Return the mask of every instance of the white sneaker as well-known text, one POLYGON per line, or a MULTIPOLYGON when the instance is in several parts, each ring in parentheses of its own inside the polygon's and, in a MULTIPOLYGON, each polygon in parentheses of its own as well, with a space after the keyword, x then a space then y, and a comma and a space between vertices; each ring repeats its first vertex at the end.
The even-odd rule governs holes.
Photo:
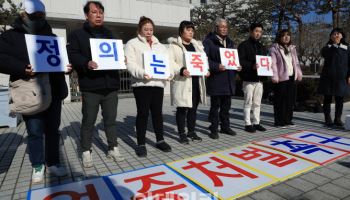
POLYGON ((109 150, 107 156, 107 158, 113 159, 115 161, 123 161, 124 159, 124 157, 120 154, 119 149, 118 147, 113 147, 113 149, 109 150))
POLYGON ((65 176, 67 175, 67 172, 65 168, 59 165, 54 165, 52 166, 51 166, 47 168, 49 173, 54 175, 58 177, 65 176))
POLYGON ((45 166, 46 165, 40 165, 36 167, 33 167, 32 178, 32 182, 35 183, 42 182, 44 178, 45 166))
POLYGON ((94 166, 93 165, 93 162, 91 154, 91 153, 90 149, 89 151, 84 151, 82 155, 83 166, 87 168, 90 167, 94 166))

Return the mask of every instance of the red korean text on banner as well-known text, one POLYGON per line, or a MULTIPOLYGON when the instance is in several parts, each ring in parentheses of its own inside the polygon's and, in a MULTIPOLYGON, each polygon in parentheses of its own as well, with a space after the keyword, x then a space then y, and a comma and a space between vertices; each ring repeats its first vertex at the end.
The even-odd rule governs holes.
POLYGON ((236 56, 234 51, 225 50, 227 51, 224 52, 225 57, 228 59, 228 66, 233 67, 237 66, 236 61, 236 56))
POLYGON ((175 186, 173 181, 167 181, 157 180, 156 177, 161 176, 167 174, 164 172, 159 172, 155 173, 132 178, 124 180, 125 183, 129 183, 137 181, 141 181, 142 183, 142 188, 137 191, 139 193, 135 196, 131 198, 134 200, 141 200, 145 199, 149 197, 153 197, 154 199, 161 200, 170 199, 170 198, 174 200, 183 200, 182 196, 171 192, 188 187, 184 184, 180 184, 176 185, 175 186), (150 189, 152 185, 158 185, 165 186, 164 188, 155 190, 154 191, 150 191, 150 189))
POLYGON ((71 200, 79 200, 87 197, 88 199, 99 200, 101 200, 100 199, 93 184, 89 184, 85 186, 87 192, 81 193, 73 191, 60 191, 49 195, 42 200, 53 200, 57 198, 58 197, 69 196, 71 200))
POLYGON ((204 63, 201 57, 201 55, 193 54, 192 55, 191 64, 194 66, 192 67, 200 70, 200 72, 203 72, 203 65, 204 63))
POLYGON ((188 161, 188 164, 190 165, 182 167, 183 170, 187 170, 190 169, 195 168, 199 170, 209 178, 211 179, 215 187, 222 187, 223 183, 219 177, 236 178, 241 178, 245 176, 254 179, 258 178, 259 177, 247 171, 236 166, 221 159, 216 157, 210 157, 210 159, 218 163, 219 163, 219 165, 215 167, 219 169, 229 168, 239 173, 234 174, 230 173, 224 173, 207 169, 208 168, 204 167, 212 162, 208 161, 202 162, 188 161))

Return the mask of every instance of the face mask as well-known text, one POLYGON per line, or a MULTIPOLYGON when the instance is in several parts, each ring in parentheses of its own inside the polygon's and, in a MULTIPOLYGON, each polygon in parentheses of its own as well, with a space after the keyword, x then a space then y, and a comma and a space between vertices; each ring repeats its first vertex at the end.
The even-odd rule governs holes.
POLYGON ((40 19, 30 20, 29 18, 25 18, 23 19, 24 25, 24 29, 29 33, 33 34, 37 33, 45 26, 46 22, 46 20, 44 18, 40 19))

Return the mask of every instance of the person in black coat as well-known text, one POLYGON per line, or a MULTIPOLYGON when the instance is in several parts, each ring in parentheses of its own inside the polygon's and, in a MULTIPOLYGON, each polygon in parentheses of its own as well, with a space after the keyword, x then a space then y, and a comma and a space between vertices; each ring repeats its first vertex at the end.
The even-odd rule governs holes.
MULTIPOLYGON (((65 81, 65 77, 63 72, 57 72, 53 73, 49 73, 52 99, 50 106, 45 111, 32 115, 22 115, 26 125, 28 136, 28 144, 29 158, 33 168, 32 179, 34 183, 43 181, 46 165, 49 172, 57 176, 62 176, 66 175, 66 170, 60 164, 59 141, 59 128, 61 120, 61 114, 62 100, 67 97, 68 93, 67 85, 65 81)), ((21 79, 30 79, 36 75, 33 71, 32 66, 30 65, 25 38, 25 34, 53 36, 52 30, 45 17, 45 6, 40 0, 25 0, 23 3, 23 11, 20 12, 20 16, 16 19, 10 30, 4 32, 0 37, 0 73, 9 74, 11 82, 21 79)), ((68 71, 72 70, 69 64, 68 71)))
POLYGON ((93 162, 91 152, 92 138, 95 124, 100 105, 101 106, 105 132, 107 137, 108 147, 108 152, 107 157, 119 162, 124 159, 121 155, 118 148, 116 121, 118 101, 118 92, 120 81, 118 70, 94 70, 99 67, 96 62, 92 61, 90 42, 90 38, 98 38, 113 39, 113 35, 108 29, 103 26, 104 20, 104 7, 99 1, 87 1, 84 7, 84 11, 86 19, 83 28, 73 31, 68 37, 68 46, 67 44, 69 60, 78 74, 78 78, 80 89, 82 93, 82 111, 81 140, 83 167, 93 167, 93 162))
POLYGON ((258 76, 257 69, 257 65, 256 56, 259 55, 267 56, 267 51, 263 44, 262 44, 260 40, 263 33, 263 28, 262 24, 258 23, 251 23, 249 30, 249 38, 241 43, 238 47, 239 58, 242 69, 239 74, 243 82, 244 100, 244 109, 245 131, 250 132, 263 131, 267 131, 260 123, 260 111, 261 101, 263 94, 263 81, 267 80, 267 76, 258 76), (251 122, 250 115, 252 107, 253 109, 253 123, 251 122))
POLYGON ((226 70, 224 66, 221 63, 220 52, 220 48, 234 48, 234 44, 232 40, 228 37, 228 22, 224 19, 217 19, 215 22, 215 31, 208 34, 203 42, 204 49, 208 57, 209 65, 209 69, 211 76, 207 80, 207 92, 211 100, 211 104, 209 116, 209 120, 211 124, 209 128, 211 132, 209 136, 213 139, 218 139, 219 135, 218 136, 219 116, 221 123, 221 132, 230 135, 236 135, 235 131, 230 128, 229 113, 231 106, 231 98, 235 93, 235 85, 236 71, 230 70, 226 70))
POLYGON ((324 101, 323 106, 326 126, 332 126, 331 109, 332 98, 334 95, 335 101, 335 112, 334 125, 342 127, 344 125, 341 119, 343 107, 343 100, 346 93, 348 89, 348 85, 350 84, 350 49, 349 44, 345 42, 346 37, 344 32, 340 28, 336 28, 331 31, 330 35, 330 39, 326 46, 321 49, 321 54, 324 58, 324 67, 323 67, 319 83, 318 92, 324 95, 324 101))

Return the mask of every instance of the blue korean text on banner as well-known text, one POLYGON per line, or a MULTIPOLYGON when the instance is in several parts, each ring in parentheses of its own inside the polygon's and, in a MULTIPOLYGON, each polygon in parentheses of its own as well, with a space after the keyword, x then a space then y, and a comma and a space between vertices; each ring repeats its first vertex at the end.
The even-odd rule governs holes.
POLYGON ((114 57, 115 61, 118 61, 118 54, 116 42, 113 42, 112 45, 114 46, 112 46, 108 43, 106 42, 102 42, 99 46, 99 48, 102 54, 98 55, 101 57, 114 57), (111 54, 109 53, 114 52, 111 54))

